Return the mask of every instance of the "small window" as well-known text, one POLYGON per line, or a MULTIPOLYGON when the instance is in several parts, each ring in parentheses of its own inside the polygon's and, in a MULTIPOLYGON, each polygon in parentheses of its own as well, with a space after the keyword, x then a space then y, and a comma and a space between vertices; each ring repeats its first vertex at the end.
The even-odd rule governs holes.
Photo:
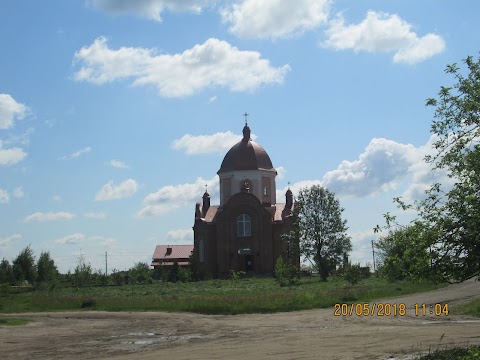
POLYGON ((237 222, 237 233, 238 237, 246 237, 251 236, 251 221, 250 217, 246 214, 242 214, 238 217, 237 222))
POLYGON ((265 184, 263 190, 263 194, 264 196, 268 196, 268 186, 269 185, 265 184))

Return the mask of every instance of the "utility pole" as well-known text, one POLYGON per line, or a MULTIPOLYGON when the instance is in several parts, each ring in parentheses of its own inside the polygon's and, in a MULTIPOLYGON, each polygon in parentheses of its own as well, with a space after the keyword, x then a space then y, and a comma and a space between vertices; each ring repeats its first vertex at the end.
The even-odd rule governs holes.
POLYGON ((107 251, 105 251, 105 286, 107 283, 107 270, 108 272, 107 263, 107 251))
POLYGON ((372 248, 373 262, 374 272, 376 275, 376 269, 375 256, 374 245, 374 241, 373 239, 371 240, 372 248))

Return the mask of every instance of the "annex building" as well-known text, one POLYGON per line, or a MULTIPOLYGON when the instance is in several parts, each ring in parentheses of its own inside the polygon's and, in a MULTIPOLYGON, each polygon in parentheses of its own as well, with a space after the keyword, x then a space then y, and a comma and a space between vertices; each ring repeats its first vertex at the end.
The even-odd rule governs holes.
POLYGON ((210 205, 210 196, 206 190, 201 203, 196 203, 194 226, 194 253, 202 271, 216 277, 227 277, 231 270, 255 274, 269 274, 273 273, 276 260, 287 252, 287 245, 280 236, 289 231, 292 223, 293 197, 292 191, 288 189, 285 195, 285 203, 276 204, 276 179, 277 173, 267 152, 250 138, 251 131, 246 121, 243 131, 243 138, 227 152, 217 173, 220 181, 220 205, 210 205))

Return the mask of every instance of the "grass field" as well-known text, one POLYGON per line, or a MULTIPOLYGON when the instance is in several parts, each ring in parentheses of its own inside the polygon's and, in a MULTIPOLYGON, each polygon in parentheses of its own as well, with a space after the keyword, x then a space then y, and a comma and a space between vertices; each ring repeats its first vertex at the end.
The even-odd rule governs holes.
POLYGON ((24 325, 30 322, 30 321, 23 319, 2 318, 0 318, 0 319, 0 326, 13 326, 24 325))
POLYGON ((363 302, 422 291, 426 291, 443 286, 426 283, 397 282, 392 284, 383 279, 373 278, 363 280, 360 284, 352 286, 342 279, 331 279, 327 282, 321 282, 316 278, 302 278, 299 283, 288 287, 279 287, 273 278, 247 278, 235 280, 214 280, 186 283, 177 283, 157 282, 147 285, 142 285, 78 288, 56 288, 49 290, 39 290, 22 293, 0 295, 0 313, 75 310, 138 311, 160 311, 191 312, 209 314, 272 313, 277 312, 330 307, 339 302, 363 302))
POLYGON ((477 299, 472 301, 458 306, 454 308, 453 313, 456 315, 468 315, 473 316, 480 317, 480 299, 477 299))
POLYGON ((480 359, 480 347, 476 346, 471 347, 465 347, 467 348, 458 347, 450 349, 433 351, 427 355, 421 356, 416 359, 421 360, 475 360, 480 359))

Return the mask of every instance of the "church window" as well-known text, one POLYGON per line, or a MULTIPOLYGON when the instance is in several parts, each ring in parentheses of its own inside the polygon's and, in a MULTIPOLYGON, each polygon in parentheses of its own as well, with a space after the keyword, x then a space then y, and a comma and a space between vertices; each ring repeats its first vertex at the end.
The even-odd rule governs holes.
POLYGON ((263 188, 263 194, 264 196, 268 196, 268 186, 266 183, 263 188))
POLYGON ((237 222, 237 233, 238 237, 246 237, 251 236, 251 220, 249 215, 245 214, 242 214, 238 217, 237 222))

